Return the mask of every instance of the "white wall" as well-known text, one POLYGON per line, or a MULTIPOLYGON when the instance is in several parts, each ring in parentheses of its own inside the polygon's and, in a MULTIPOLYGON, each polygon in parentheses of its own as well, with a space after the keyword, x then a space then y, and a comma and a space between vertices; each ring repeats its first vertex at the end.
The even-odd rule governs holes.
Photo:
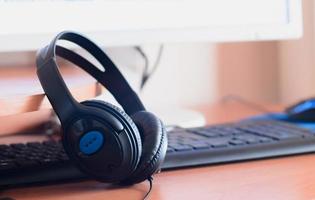
MULTIPOLYGON (((188 106, 208 103, 214 99, 216 95, 217 83, 217 76, 215 64, 215 46, 204 43, 194 43, 189 44, 168 44, 164 45, 164 49, 160 64, 153 77, 147 83, 140 95, 146 105, 155 106, 162 104, 165 108, 172 105, 181 105, 188 106)), ((106 48, 105 50, 121 70, 136 91, 139 91, 140 79, 144 64, 141 56, 135 51, 133 47, 116 47, 114 48, 106 48)), ((0 53, 0 67, 14 67, 21 66, 34 67, 35 61, 35 52, 18 52, 14 53, 0 53)), ((158 51, 160 45, 151 45, 147 46, 143 46, 144 51, 148 54, 151 68, 156 58, 158 51)), ((107 95, 106 99, 110 98, 107 95)))
POLYGON ((304 33, 303 37, 299 40, 291 41, 279 42, 280 68, 280 90, 279 90, 281 102, 292 104, 294 102, 299 101, 303 99, 315 96, 315 56, 315 36, 314 38, 315 30, 315 17, 314 12, 315 8, 315 4, 313 0, 304 0, 303 3, 304 33))

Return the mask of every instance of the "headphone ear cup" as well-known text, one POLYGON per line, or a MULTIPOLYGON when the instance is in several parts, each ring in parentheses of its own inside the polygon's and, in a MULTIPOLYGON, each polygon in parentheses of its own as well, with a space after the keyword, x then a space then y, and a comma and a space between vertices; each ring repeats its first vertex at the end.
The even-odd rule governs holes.
POLYGON ((137 147, 141 155, 142 150, 142 146, 141 137, 139 131, 137 127, 131 118, 123 110, 116 106, 107 102, 106 102, 99 100, 91 100, 83 102, 84 105, 91 105, 95 107, 97 107, 101 109, 114 112, 119 113, 119 114, 125 122, 129 124, 131 128, 133 136, 129 136, 131 137, 135 137, 137 145, 137 147))
MULTIPOLYGON (((140 160, 140 158, 142 154, 142 146, 141 137, 137 127, 131 118, 121 109, 109 103, 97 100, 88 100, 90 101, 86 101, 82 102, 83 105, 88 106, 89 106, 103 110, 113 115, 117 118, 123 123, 126 128, 130 129, 126 132, 134 150, 132 156, 131 160, 133 161, 131 166, 132 172, 131 170, 131 175, 136 169, 140 160)), ((120 179, 115 182, 120 182, 120 181, 125 179, 127 177, 124 177, 120 179)))
POLYGON ((154 114, 144 111, 140 111, 131 116, 132 119, 138 128, 141 136, 142 142, 142 153, 139 164, 138 164, 137 168, 126 180, 122 181, 122 184, 133 184, 141 182, 147 179, 154 173, 159 169, 165 157, 167 148, 167 138, 166 131, 163 124, 154 114))

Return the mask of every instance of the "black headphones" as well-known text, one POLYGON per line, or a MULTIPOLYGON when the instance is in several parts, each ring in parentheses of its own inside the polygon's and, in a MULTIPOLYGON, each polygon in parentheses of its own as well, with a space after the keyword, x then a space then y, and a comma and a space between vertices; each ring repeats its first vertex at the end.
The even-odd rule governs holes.
POLYGON ((130 86, 118 69, 105 53, 95 44, 85 37, 77 33, 71 32, 62 32, 56 36, 50 45, 40 50, 37 55, 37 74, 40 80, 42 86, 53 108, 61 122, 63 133, 62 141, 66 152, 69 157, 79 168, 82 172, 99 181, 116 183, 129 184, 139 183, 151 177, 154 173, 158 171, 165 157, 167 146, 167 138, 165 129, 161 121, 154 115, 146 111, 140 99, 130 86), (83 69, 110 91, 117 101, 123 108, 125 112, 117 107, 106 102, 92 100, 79 103, 72 96, 60 74, 56 60, 57 55, 69 61, 83 69), (104 72, 100 70, 85 58, 70 50, 56 44, 58 40, 66 40, 76 44, 86 50, 92 55, 101 63, 105 70, 104 72))

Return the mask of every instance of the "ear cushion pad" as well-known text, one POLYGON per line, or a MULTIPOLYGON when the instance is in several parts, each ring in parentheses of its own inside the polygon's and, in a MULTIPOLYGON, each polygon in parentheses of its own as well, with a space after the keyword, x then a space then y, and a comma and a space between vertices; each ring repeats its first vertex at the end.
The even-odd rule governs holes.
POLYGON ((124 184, 132 184, 141 182, 147 179, 154 173, 159 169, 165 157, 166 152, 167 148, 167 138, 166 131, 162 122, 153 114, 145 111, 140 111, 142 112, 138 112, 131 116, 134 122, 137 126, 140 132, 143 146, 142 149, 143 149, 139 164, 138 164, 137 168, 132 175, 122 182, 124 184))
MULTIPOLYGON (((125 124, 127 123, 131 129, 132 133, 129 133, 129 138, 135 138, 136 148, 138 149, 138 153, 137 164, 139 161, 140 156, 142 153, 142 146, 141 137, 138 129, 132 119, 121 109, 116 106, 106 102, 98 100, 89 100, 81 103, 87 106, 93 106, 101 109, 106 110, 111 113, 115 112, 119 114, 121 116, 119 120, 123 120, 125 124)), ((127 133, 129 132, 128 130, 127 133)))

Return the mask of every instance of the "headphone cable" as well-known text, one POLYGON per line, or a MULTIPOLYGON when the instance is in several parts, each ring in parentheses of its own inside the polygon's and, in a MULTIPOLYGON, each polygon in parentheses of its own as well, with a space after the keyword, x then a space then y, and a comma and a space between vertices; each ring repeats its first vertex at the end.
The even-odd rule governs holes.
POLYGON ((151 176, 146 180, 148 180, 150 185, 149 188, 148 192, 146 193, 143 199, 143 200, 147 200, 152 190, 153 186, 153 177, 151 176))

